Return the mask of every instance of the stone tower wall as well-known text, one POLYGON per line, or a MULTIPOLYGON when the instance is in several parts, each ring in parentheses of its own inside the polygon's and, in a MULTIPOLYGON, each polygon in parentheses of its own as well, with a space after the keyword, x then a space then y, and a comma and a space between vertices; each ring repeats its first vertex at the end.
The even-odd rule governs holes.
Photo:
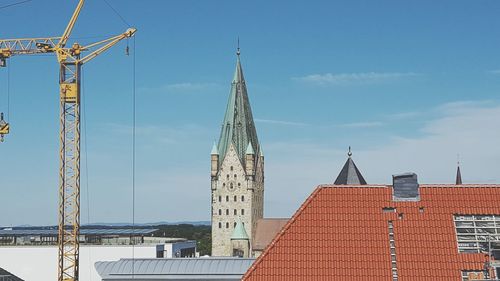
POLYGON ((262 217, 263 211, 263 181, 262 172, 258 169, 263 165, 257 165, 253 164, 257 167, 255 176, 247 176, 243 165, 237 154, 235 147, 231 144, 225 156, 220 156, 221 162, 217 175, 212 177, 212 247, 212 256, 232 256, 232 250, 231 237, 238 217, 244 225, 246 232, 250 234, 253 240, 255 229, 256 219, 262 217))

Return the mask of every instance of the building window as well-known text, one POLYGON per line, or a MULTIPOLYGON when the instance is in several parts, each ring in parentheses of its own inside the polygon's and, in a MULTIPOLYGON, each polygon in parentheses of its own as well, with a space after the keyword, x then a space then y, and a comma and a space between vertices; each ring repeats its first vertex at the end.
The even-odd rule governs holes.
POLYGON ((225 185, 227 184, 223 183, 223 187, 227 186, 225 185))
POLYGON ((233 166, 230 166, 230 171, 233 171, 234 170, 233 166))
POLYGON ((234 226, 235 228, 237 223, 235 222, 234 222, 234 226))
POLYGON ((241 185, 241 183, 238 183, 238 187, 242 186, 241 185))
POLYGON ((234 202, 238 201, 237 200, 237 196, 235 194, 234 198, 234 202))
POLYGON ((229 215, 229 209, 226 209, 226 215, 229 215))
POLYGON ((237 215, 237 209, 234 209, 234 215, 237 215))
POLYGON ((229 196, 226 196, 226 202, 229 202, 229 196))
POLYGON ((222 228, 222 223, 220 221, 218 224, 219 228, 222 228))
POLYGON ((492 249, 500 248, 500 222, 500 215, 454 215, 454 221, 457 238, 458 250, 465 253, 488 253, 490 245, 492 249))
POLYGON ((233 189, 233 183, 230 183, 230 189, 233 189))
POLYGON ((226 228, 229 228, 229 222, 226 223, 226 228))
POLYGON ((244 209, 241 209, 241 215, 244 215, 244 209))
POLYGON ((222 210, 220 208, 218 211, 219 215, 222 215, 222 210))
POLYGON ((241 196, 241 201, 244 202, 245 201, 245 197, 243 196, 241 196))
POLYGON ((226 177, 228 180, 230 176, 229 175, 228 173, 226 177))
POLYGON ((237 179, 237 174, 234 174, 234 179, 237 179))
POLYGON ((220 202, 222 201, 222 197, 220 195, 218 198, 219 203, 220 202))

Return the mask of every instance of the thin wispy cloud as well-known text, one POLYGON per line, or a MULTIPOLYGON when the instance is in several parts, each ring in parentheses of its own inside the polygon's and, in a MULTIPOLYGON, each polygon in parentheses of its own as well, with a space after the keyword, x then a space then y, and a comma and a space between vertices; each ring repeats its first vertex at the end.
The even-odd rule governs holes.
POLYGON ((393 81, 415 77, 422 76, 418 73, 408 72, 365 72, 363 73, 342 73, 336 74, 332 73, 318 74, 313 74, 301 77, 292 78, 296 80, 317 85, 338 85, 361 84, 369 84, 386 82, 393 81))
POLYGON ((487 71, 487 73, 496 75, 500 75, 500 70, 489 70, 491 71, 487 71))
POLYGON ((419 116, 422 115, 422 112, 414 111, 410 111, 408 112, 404 112, 389 114, 386 117, 391 120, 401 120, 414 118, 419 116))
POLYGON ((197 92, 201 93, 219 88, 220 86, 219 84, 212 82, 182 82, 180 83, 165 84, 157 87, 150 87, 140 88, 140 91, 148 93, 166 93, 164 94, 176 93, 197 92))
POLYGON ((383 122, 375 121, 373 122, 363 122, 347 123, 338 125, 338 127, 347 128, 365 128, 380 127, 384 125, 384 123, 383 122))
POLYGON ((309 126, 309 124, 300 122, 286 121, 280 120, 262 119, 254 118, 255 122, 259 123, 272 124, 276 125, 295 126, 309 126))

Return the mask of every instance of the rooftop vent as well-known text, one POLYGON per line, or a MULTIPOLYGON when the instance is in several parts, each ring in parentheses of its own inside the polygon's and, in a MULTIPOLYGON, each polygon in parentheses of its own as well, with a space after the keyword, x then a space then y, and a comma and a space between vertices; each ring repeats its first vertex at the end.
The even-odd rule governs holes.
POLYGON ((420 201, 419 189, 419 185, 417 179, 417 175, 414 173, 403 173, 405 174, 393 175, 393 201, 420 201))

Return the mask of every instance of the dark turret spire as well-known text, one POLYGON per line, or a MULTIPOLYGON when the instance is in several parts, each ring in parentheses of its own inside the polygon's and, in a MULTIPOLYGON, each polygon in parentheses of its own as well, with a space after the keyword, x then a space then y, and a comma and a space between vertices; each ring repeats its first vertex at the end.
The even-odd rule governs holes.
POLYGON ((460 168, 460 162, 457 162, 457 166, 456 181, 456 185, 460 185, 462 184, 462 180, 460 168))
POLYGON ((361 173, 355 164, 351 157, 352 156, 351 147, 349 147, 348 156, 348 158, 346 162, 334 183, 336 185, 366 185, 367 183, 363 177, 361 173))

